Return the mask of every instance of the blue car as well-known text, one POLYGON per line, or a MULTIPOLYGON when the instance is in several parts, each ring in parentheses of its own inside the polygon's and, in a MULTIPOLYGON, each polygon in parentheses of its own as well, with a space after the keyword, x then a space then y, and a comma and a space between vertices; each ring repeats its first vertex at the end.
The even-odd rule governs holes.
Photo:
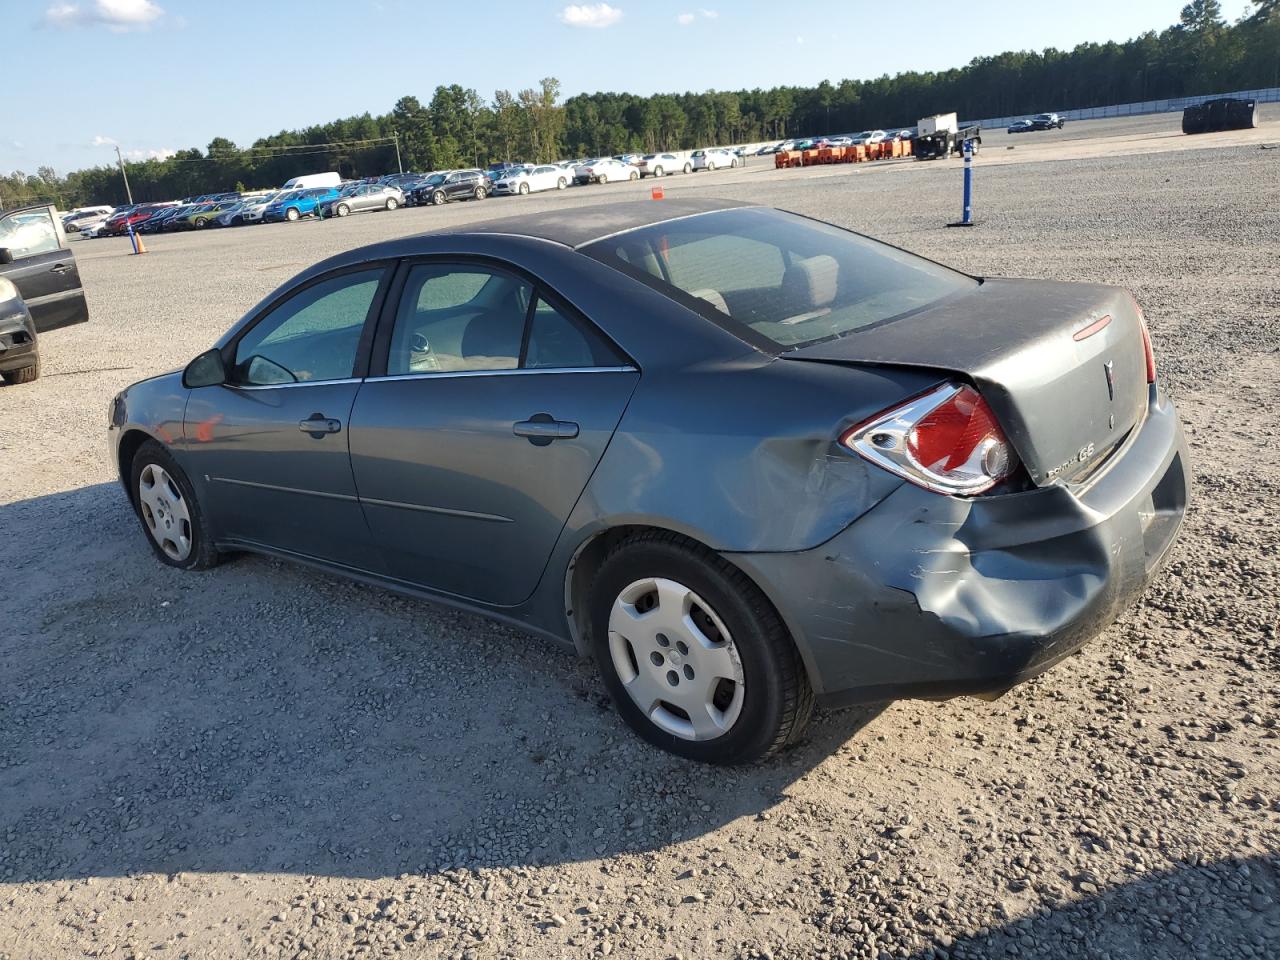
POLYGON ((295 221, 307 216, 321 216, 320 207, 338 198, 339 190, 332 188, 315 188, 289 192, 277 198, 264 212, 263 217, 264 221, 295 221))

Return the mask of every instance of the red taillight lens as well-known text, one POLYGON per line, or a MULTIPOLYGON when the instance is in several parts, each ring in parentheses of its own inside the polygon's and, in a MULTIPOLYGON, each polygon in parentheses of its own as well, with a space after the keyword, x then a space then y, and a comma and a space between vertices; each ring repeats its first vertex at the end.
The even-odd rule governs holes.
POLYGON ((1146 377, 1148 384, 1154 384, 1156 380, 1156 366, 1153 348, 1144 312, 1134 297, 1130 295, 1139 323, 1143 342, 1146 370, 1146 377))
POLYGON ((970 496, 984 492, 1013 472, 1018 460, 991 410, 975 387, 949 383, 886 412, 844 433, 840 443, 872 462, 930 490, 944 494, 970 496))

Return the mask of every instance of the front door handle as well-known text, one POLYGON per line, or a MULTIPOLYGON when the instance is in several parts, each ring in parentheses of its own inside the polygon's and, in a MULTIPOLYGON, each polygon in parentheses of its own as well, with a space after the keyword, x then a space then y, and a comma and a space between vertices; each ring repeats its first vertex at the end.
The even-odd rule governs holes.
POLYGON ((310 417, 299 422, 299 430, 315 438, 320 438, 327 434, 339 433, 342 427, 341 421, 326 417, 320 413, 315 413, 310 417))
POLYGON ((518 422, 513 425, 513 433, 517 436, 527 437, 534 445, 546 445, 557 439, 571 439, 579 436, 579 425, 573 422, 559 421, 544 413, 539 413, 527 420, 518 422))
POLYGON ((57 274, 62 274, 67 272, 71 269, 71 265, 67 263, 59 263, 51 268, 50 272, 57 274))

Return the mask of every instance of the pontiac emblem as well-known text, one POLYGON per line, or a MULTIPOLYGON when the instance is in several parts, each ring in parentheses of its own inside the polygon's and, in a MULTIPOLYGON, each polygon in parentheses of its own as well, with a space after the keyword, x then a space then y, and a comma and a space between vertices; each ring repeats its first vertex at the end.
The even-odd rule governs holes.
POLYGON ((1114 403, 1114 366, 1113 361, 1109 360, 1104 363, 1104 369, 1109 398, 1114 403))

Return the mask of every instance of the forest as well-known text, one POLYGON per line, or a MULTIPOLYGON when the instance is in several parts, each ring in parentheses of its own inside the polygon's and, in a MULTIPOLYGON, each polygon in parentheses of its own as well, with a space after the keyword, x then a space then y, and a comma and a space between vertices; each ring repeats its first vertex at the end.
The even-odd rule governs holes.
MULTIPOLYGON (((165 158, 126 164, 135 201, 171 199, 215 191, 269 187, 301 174, 334 169, 351 179, 397 171, 397 151, 404 170, 448 169, 506 160, 541 162, 565 158, 693 148, 915 124, 919 117, 954 110, 970 120, 1280 85, 1280 0, 1251 0, 1250 11, 1233 23, 1224 17, 1219 0, 1193 0, 1183 8, 1177 24, 1122 42, 1086 43, 1069 50, 1020 51, 973 59, 967 65, 940 72, 908 72, 866 80, 821 81, 818 86, 640 95, 604 91, 561 98, 560 82, 551 76, 521 91, 496 90, 491 100, 456 84, 437 86, 427 102, 406 94, 385 115, 366 114, 262 137, 245 148, 219 136, 202 149, 192 147, 165 158)), ((0 175, 0 208, 51 200, 64 209, 88 203, 124 203, 126 190, 115 164, 60 174, 50 168, 0 175)))

